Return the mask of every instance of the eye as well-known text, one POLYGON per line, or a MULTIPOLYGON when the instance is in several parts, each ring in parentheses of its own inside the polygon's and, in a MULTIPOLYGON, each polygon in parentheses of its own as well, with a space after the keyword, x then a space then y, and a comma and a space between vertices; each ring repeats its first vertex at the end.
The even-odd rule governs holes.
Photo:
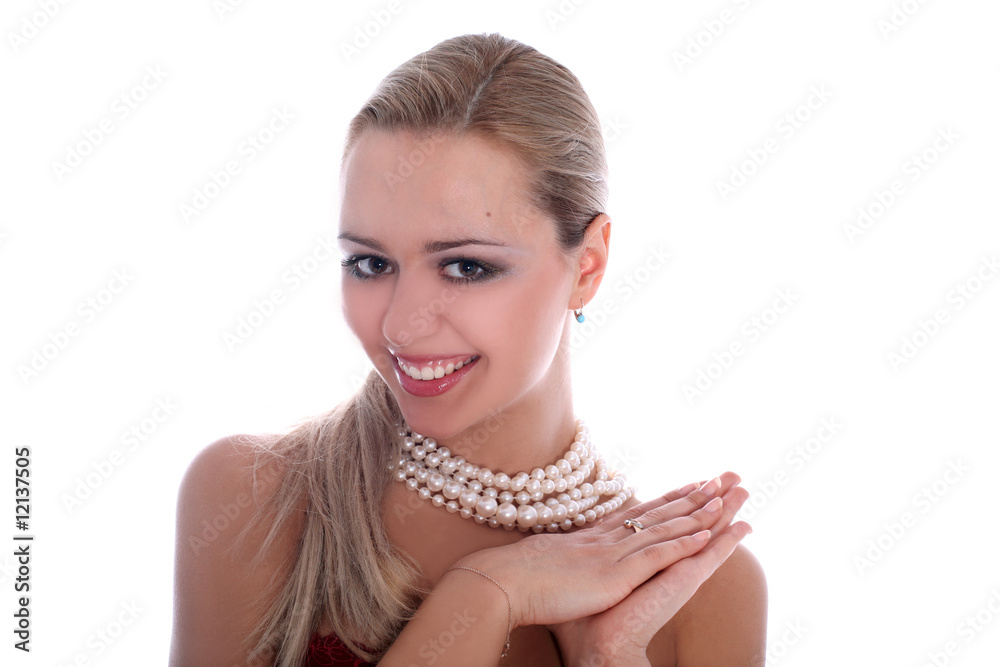
POLYGON ((371 279, 390 272, 388 270, 389 265, 387 261, 380 257, 369 255, 352 255, 341 262, 343 267, 347 268, 350 274, 360 279, 371 279))
POLYGON ((464 259, 449 262, 445 267, 457 267, 457 274, 446 271, 446 275, 451 278, 455 279, 474 280, 484 276, 487 272, 480 263, 472 260, 464 259))
POLYGON ((497 277, 502 273, 501 269, 481 261, 465 258, 445 259, 439 264, 439 268, 445 269, 445 277, 452 282, 466 284, 487 280, 497 277), (456 267, 456 272, 449 271, 449 267, 456 267))

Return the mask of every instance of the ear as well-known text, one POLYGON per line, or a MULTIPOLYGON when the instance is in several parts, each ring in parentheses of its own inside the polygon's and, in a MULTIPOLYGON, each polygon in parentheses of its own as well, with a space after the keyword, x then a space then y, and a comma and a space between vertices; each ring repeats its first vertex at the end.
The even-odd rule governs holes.
POLYGON ((582 300, 584 304, 591 302, 604 276, 608 261, 611 227, 611 219, 606 213, 599 213, 589 224, 585 234, 584 244, 579 252, 577 264, 577 277, 568 307, 572 309, 580 309, 582 300))

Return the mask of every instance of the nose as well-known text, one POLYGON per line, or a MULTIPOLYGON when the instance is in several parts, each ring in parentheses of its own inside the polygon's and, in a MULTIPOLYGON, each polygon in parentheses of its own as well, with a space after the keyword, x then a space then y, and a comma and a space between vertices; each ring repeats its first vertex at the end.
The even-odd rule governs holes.
POLYGON ((420 281, 412 279, 400 279, 396 281, 395 288, 382 322, 382 333, 386 340, 392 345, 398 348, 410 345, 416 340, 434 333, 439 325, 439 318, 445 311, 447 294, 438 286, 429 281, 420 281))

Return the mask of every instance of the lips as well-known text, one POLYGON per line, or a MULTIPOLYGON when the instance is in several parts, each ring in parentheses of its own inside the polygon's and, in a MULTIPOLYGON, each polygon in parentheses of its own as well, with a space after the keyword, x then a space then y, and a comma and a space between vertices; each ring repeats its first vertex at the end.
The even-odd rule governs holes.
POLYGON ((450 357, 429 355, 406 357, 395 355, 396 362, 393 367, 401 387, 410 394, 419 397, 431 397, 439 395, 451 389, 463 379, 476 367, 480 359, 479 355, 454 356, 450 357), (412 378, 410 369, 420 369, 422 379, 432 370, 441 377, 432 377, 428 380, 412 378), (446 373, 449 364, 453 368, 452 372, 446 373))

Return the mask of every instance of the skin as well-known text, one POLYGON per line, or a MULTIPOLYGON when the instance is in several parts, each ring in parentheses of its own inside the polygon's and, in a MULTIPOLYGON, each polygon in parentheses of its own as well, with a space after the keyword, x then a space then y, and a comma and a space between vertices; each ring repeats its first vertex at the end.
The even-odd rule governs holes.
MULTIPOLYGON (((523 196, 528 173, 511 154, 471 136, 438 140, 409 177, 393 184, 383 178, 427 142, 405 133, 363 136, 344 167, 341 232, 374 240, 385 253, 344 238, 344 253, 380 254, 386 263, 364 263, 381 277, 364 282, 344 275, 344 317, 395 395, 409 424, 477 464, 510 472, 547 464, 560 457, 575 434, 567 350, 572 309, 593 298, 606 268, 611 224, 604 214, 591 221, 584 246, 570 258, 559 254, 551 221, 530 207, 523 196), (403 391, 390 365, 392 353, 482 355, 460 385, 434 399, 416 398, 403 391), (456 256, 489 262, 505 271, 492 281, 455 286, 444 277, 479 273, 473 266, 438 265, 456 256), (420 250, 426 241, 488 234, 508 247, 465 247, 426 256, 420 250)), ((514 624, 509 655, 500 664, 535 666, 611 664, 623 667, 763 665, 767 592, 759 564, 739 543, 750 527, 732 518, 749 496, 734 473, 725 473, 699 489, 695 483, 643 503, 633 497, 617 511, 570 533, 536 534, 486 528, 415 498, 402 484, 391 484, 381 512, 389 539, 415 559, 432 592, 381 662, 382 667, 408 666, 427 638, 439 636, 459 605, 473 604, 484 625, 460 636, 435 665, 495 665, 506 631, 508 601, 498 588, 477 574, 444 571, 458 563, 481 569, 507 585, 514 624), (646 528, 637 533, 621 525, 626 517, 639 517, 646 528)), ((171 666, 268 665, 267 659, 249 663, 243 640, 268 607, 269 582, 283 578, 297 551, 303 516, 284 523, 259 569, 248 566, 264 535, 252 534, 239 550, 235 541, 254 511, 249 470, 254 450, 242 436, 231 436, 209 444, 189 466, 179 493, 171 666), (209 535, 207 524, 225 526, 209 535)), ((260 499, 272 492, 283 471, 265 468, 259 481, 260 499)))
MULTIPOLYGON (((406 132, 371 132, 361 137, 345 163, 342 179, 341 243, 346 256, 368 256, 354 265, 371 279, 361 280, 345 269, 342 297, 344 317, 398 402, 410 427, 471 460, 494 471, 530 470, 561 458, 575 433, 568 349, 572 309, 593 299, 607 266, 611 221, 602 213, 590 223, 583 248, 567 258, 557 247, 554 222, 531 206, 525 195, 529 172, 512 153, 475 136, 440 136, 432 143, 406 132), (393 369, 393 354, 481 355, 476 365, 454 389, 433 398, 415 397, 403 389, 393 369), (504 247, 470 245, 424 255, 424 242, 471 237, 489 238, 504 247), (441 263, 460 259, 484 262, 501 269, 500 275, 458 286, 447 278, 484 273, 473 262, 441 263), (403 180, 385 178, 416 151, 423 151, 422 162, 403 180)), ((634 640, 628 648, 637 657, 648 652, 653 664, 724 664, 762 661, 766 602, 762 572, 751 554, 734 543, 713 553, 719 571, 694 594, 709 572, 683 577, 675 572, 634 591, 627 601, 587 619, 548 626, 529 624, 516 630, 511 644, 526 649, 521 660, 551 654, 551 644, 558 640, 565 658, 598 652, 593 638, 631 634, 634 640), (675 603, 644 619, 645 629, 636 632, 632 618, 645 602, 662 597, 662 584, 676 588, 675 603), (715 640, 717 630, 698 625, 705 617, 728 622, 725 645, 715 640), (747 610, 757 613, 755 622, 745 620, 747 610)), ((414 494, 398 484, 391 487, 383 515, 390 538, 421 564, 428 585, 434 586, 449 566, 479 551, 525 539, 526 533, 488 529, 414 499, 414 494)), ((728 473, 717 492, 726 499, 724 514, 713 527, 713 540, 729 530, 733 514, 747 497, 736 476, 728 473)), ((634 498, 607 521, 619 526, 625 511, 641 504, 634 498)), ((621 660, 625 649, 618 645, 615 656, 621 660)), ((549 657, 536 664, 559 664, 549 657)), ((735 527, 741 538, 749 527, 735 527)))

